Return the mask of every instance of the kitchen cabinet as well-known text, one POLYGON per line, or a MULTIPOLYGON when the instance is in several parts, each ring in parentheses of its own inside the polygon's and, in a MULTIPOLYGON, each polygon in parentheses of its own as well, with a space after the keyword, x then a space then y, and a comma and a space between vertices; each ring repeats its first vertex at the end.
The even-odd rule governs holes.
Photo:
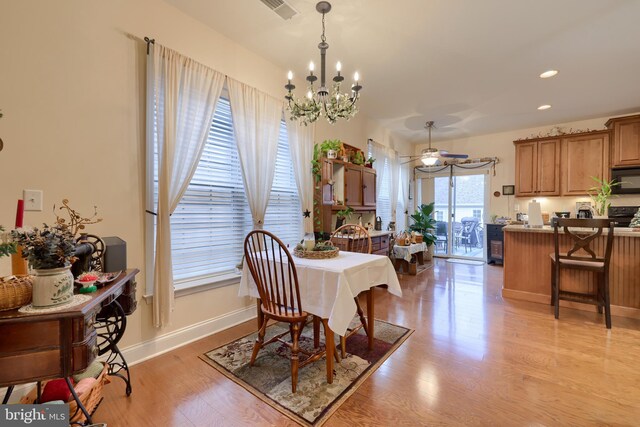
POLYGON ((554 139, 544 138, 544 139, 521 141, 515 141, 516 157, 516 196, 522 197, 541 196, 554 196, 560 194, 560 139, 554 139))
POLYGON ((625 117, 613 118, 607 121, 606 127, 612 131, 612 147, 611 154, 612 158, 611 163, 611 167, 636 167, 640 166, 640 115, 634 115, 625 117))
POLYGON ((579 195, 588 195, 588 190, 597 184, 591 177, 609 180, 609 131, 597 131, 563 137, 561 141, 561 157, 562 161, 561 192, 562 196, 579 195))

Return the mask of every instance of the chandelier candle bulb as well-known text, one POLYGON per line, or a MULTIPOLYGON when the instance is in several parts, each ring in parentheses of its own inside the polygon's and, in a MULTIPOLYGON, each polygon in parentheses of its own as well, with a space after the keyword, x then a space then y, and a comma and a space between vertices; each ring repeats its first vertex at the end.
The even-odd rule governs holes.
POLYGON ((287 75, 287 77, 290 85, 292 78, 293 80, 293 75, 292 71, 289 71, 287 75))
POLYGON ((309 70, 312 75, 315 69, 315 67, 313 62, 312 60, 309 64, 309 70))
POLYGON ((341 64, 339 60, 336 64, 336 70, 338 73, 339 76, 341 69, 341 64))

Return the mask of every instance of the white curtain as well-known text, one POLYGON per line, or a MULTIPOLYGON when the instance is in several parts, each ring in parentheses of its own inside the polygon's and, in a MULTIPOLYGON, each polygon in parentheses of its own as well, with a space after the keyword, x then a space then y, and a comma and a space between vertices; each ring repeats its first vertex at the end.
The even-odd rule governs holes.
POLYGON ((404 212, 409 209, 409 199, 410 195, 409 194, 411 167, 408 163, 400 166, 400 192, 399 197, 402 202, 403 210, 400 215, 397 219, 397 230, 401 230, 406 228, 407 216, 404 212))
POLYGON ((400 173, 400 169, 398 153, 390 147, 387 151, 387 155, 389 162, 389 171, 390 175, 389 179, 390 185, 391 221, 397 221, 396 211, 397 211, 400 173))
POLYGON ((242 83, 229 78, 227 80, 234 128, 245 189, 255 228, 262 229, 271 190, 275 169, 280 123, 282 118, 283 102, 242 83))
POLYGON ((385 176, 385 170, 384 166, 387 155, 387 147, 374 141, 370 141, 371 147, 371 151, 372 155, 376 160, 376 196, 377 200, 381 199, 382 182, 384 182, 385 176))
POLYGON ((154 273, 153 320, 156 328, 170 324, 174 300, 174 292, 171 247, 171 230, 170 217, 187 188, 196 169, 205 144, 208 132, 225 79, 223 75, 157 43, 151 46, 147 66, 152 68, 148 70, 147 97, 148 112, 147 121, 153 121, 153 127, 148 125, 147 143, 155 145, 158 156, 158 202, 156 210, 156 248, 154 273))
POLYGON ((287 120, 287 129, 289 146, 291 155, 298 193, 301 203, 304 233, 308 233, 313 232, 313 205, 314 183, 314 177, 311 171, 311 162, 313 158, 313 149, 314 125, 306 126, 295 120, 287 120))

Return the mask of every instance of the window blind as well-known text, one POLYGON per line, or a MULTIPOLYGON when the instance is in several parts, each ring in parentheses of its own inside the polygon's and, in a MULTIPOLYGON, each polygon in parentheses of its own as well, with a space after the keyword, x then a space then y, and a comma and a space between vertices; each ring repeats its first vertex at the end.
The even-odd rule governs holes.
MULTIPOLYGON (((189 186, 171 217, 171 237, 174 281, 177 287, 186 288, 208 277, 214 282, 216 277, 236 273, 235 269, 242 258, 244 237, 254 227, 244 188, 234 133, 229 100, 220 97, 207 138, 202 157, 189 186)), ((284 242, 292 247, 302 237, 302 222, 301 209, 287 140, 286 125, 282 120, 280 130, 273 186, 265 218, 265 228, 278 236, 284 242)), ((158 154, 156 150, 154 174, 154 205, 157 205, 157 174, 158 154)))

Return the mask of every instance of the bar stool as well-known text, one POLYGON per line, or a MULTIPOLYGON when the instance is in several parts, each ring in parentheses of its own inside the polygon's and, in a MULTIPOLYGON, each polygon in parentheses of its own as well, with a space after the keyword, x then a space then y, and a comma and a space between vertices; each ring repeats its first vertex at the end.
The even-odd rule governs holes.
POLYGON ((554 234, 555 252, 550 254, 552 263, 551 298, 551 303, 554 307, 555 319, 559 317, 559 299, 583 303, 588 303, 596 305, 600 315, 604 307, 606 326, 610 330, 611 324, 609 284, 609 268, 614 231, 614 222, 608 219, 570 219, 558 218, 554 226, 554 234), (565 291, 561 290, 560 281, 560 273, 561 269, 570 269, 594 272, 596 276, 595 294, 565 291), (600 236, 604 228, 608 228, 604 256, 598 257, 590 245, 600 236), (559 228, 564 229, 564 234, 570 237, 573 247, 566 253, 560 253, 559 246, 559 228), (586 254, 574 255, 582 249, 586 254), (578 227, 582 230, 574 230, 578 227))

